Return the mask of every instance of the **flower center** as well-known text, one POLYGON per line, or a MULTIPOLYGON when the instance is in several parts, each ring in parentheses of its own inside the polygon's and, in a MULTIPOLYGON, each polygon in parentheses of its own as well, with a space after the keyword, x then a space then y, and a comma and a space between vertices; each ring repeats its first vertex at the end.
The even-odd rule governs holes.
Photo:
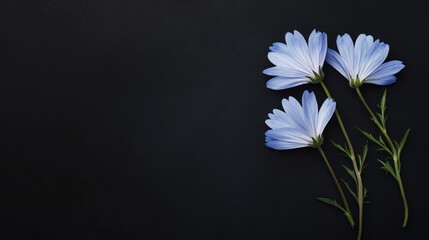
POLYGON ((356 88, 361 86, 362 84, 362 82, 359 78, 359 74, 358 76, 357 74, 356 79, 352 79, 350 82, 350 86, 353 88, 356 88))
POLYGON ((312 83, 320 83, 324 78, 324 73, 320 67, 319 66, 319 71, 318 73, 314 71, 313 72, 314 77, 313 75, 313 77, 308 77, 312 83))
POLYGON ((311 147, 317 148, 318 147, 323 143, 323 138, 320 134, 318 137, 314 138, 312 138, 313 142, 312 141, 311 147))

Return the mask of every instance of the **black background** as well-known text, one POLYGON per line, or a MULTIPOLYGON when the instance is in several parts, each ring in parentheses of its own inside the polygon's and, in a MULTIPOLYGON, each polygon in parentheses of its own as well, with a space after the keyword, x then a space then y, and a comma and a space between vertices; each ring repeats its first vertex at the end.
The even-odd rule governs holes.
MULTIPOLYGON (((283 91, 271 91, 264 86, 269 77, 261 72, 272 65, 267 58, 268 48, 273 42, 284 41, 284 33, 297 29, 307 37, 314 28, 328 33, 329 47, 334 48, 336 35, 348 32, 354 40, 360 32, 370 34, 391 45, 388 60, 401 59, 407 67, 397 75, 399 82, 389 87, 388 98, 389 129, 394 139, 399 139, 408 127, 413 128, 403 155, 403 178, 410 206, 409 227, 402 229, 402 205, 396 182, 381 169, 376 159, 386 157, 372 145, 368 157, 369 166, 363 175, 371 203, 365 204, 364 239, 424 239, 428 237, 428 199, 427 121, 423 116, 427 109, 428 68, 427 63, 429 35, 426 3, 379 1, 177 1, 169 0, 139 1, 87 0, 35 1, 2 1, 0 8, 0 188, 0 234, 3 239, 354 239, 356 235, 339 211, 315 200, 321 196, 338 198, 337 192, 317 151, 309 148, 290 151, 274 151, 264 146, 265 120, 273 108, 280 108, 281 98, 291 96, 300 97, 305 89, 315 91, 320 103, 325 98, 319 85, 306 85, 283 91)), ((352 127, 356 126, 376 132, 353 91, 342 76, 326 64, 326 82, 337 102, 355 146, 358 150, 367 141, 352 127)), ((339 176, 347 178, 340 165, 349 163, 327 141, 324 146, 339 176)), ((382 87, 365 85, 362 91, 374 108, 384 91, 382 87)), ((343 142, 337 123, 333 118, 325 130, 325 138, 343 142)))

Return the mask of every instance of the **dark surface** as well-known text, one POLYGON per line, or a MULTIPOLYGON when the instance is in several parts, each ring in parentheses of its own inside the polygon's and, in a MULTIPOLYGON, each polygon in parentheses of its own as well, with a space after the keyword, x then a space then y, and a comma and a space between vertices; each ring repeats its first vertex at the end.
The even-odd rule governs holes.
MULTIPOLYGON (((359 1, 122 1, 106 0, 40 1, 3 1, 0 5, 0 160, 0 239, 327 239, 354 239, 355 235, 339 211, 317 201, 316 196, 339 197, 318 152, 311 148, 289 151, 275 151, 264 147, 265 118, 273 108, 280 108, 280 99, 291 95, 299 98, 305 89, 315 91, 320 103, 324 98, 319 85, 307 85, 284 91, 273 91, 264 87, 269 78, 260 72, 271 65, 266 56, 271 43, 284 40, 284 33, 297 29, 307 37, 313 28, 327 32, 330 47, 335 48, 335 36, 347 32, 355 39, 362 31, 389 44, 391 49, 388 60, 401 59, 407 67, 397 75, 399 81, 388 89, 388 110, 391 135, 399 139, 408 127, 413 128, 403 156, 403 178, 410 206, 409 227, 402 229, 402 205, 396 183, 380 169, 376 159, 386 157, 372 145, 368 158, 370 164, 363 176, 370 198, 365 210, 364 239, 425 239, 428 235, 428 193, 427 121, 423 116, 427 111, 428 68, 427 64, 429 33, 426 24, 427 8, 424 3, 359 1)), ((330 87, 357 149, 366 142, 352 126, 375 130, 347 81, 330 67, 325 66, 326 84, 330 87)), ((349 163, 327 142, 324 146, 339 176, 347 178, 340 165, 349 163)), ((374 108, 383 92, 383 87, 365 86, 363 91, 374 108)), ((325 138, 343 142, 336 120, 332 120, 325 131, 325 138)))

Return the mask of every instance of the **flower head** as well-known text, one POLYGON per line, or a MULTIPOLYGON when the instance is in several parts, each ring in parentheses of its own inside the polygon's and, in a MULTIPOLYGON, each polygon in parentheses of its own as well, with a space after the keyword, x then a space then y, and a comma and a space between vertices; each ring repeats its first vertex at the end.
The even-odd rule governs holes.
POLYGON ((318 147, 323 141, 322 132, 335 111, 336 103, 331 99, 326 99, 319 110, 317 101, 314 93, 312 92, 304 91, 302 98, 302 106, 295 98, 291 97, 282 100, 284 112, 275 108, 272 114, 270 113, 266 123, 271 129, 265 133, 266 139, 266 146, 274 149, 281 150, 300 148, 309 146, 318 147))
POLYGON ((346 78, 349 80, 351 87, 358 87, 365 83, 370 83, 378 85, 388 85, 394 83, 396 80, 395 74, 399 72, 404 66, 401 61, 395 60, 383 63, 388 55, 389 50, 389 46, 377 39, 375 42, 371 35, 360 34, 354 44, 351 38, 347 33, 342 36, 337 36, 337 45, 339 53, 331 49, 328 49, 326 61, 346 78))
POLYGON ((276 66, 264 70, 263 73, 274 77, 267 82, 267 87, 274 90, 282 90, 309 83, 317 83, 323 80, 323 73, 322 68, 325 60, 327 49, 327 34, 313 30, 308 39, 308 45, 304 38, 296 29, 293 34, 289 32, 285 35, 286 44, 282 43, 273 43, 268 54, 269 60, 276 66))

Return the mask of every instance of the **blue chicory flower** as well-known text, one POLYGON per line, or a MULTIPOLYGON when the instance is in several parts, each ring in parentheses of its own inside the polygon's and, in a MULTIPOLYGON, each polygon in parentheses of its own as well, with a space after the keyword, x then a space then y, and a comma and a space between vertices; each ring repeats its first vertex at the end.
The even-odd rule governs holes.
POLYGON ((276 66, 264 70, 263 73, 270 76, 275 76, 267 82, 267 88, 278 90, 286 89, 309 83, 317 83, 323 80, 323 73, 322 68, 325 60, 327 49, 327 34, 313 30, 308 39, 308 45, 302 34, 295 30, 293 34, 289 32, 285 35, 286 44, 277 42, 275 43, 269 48, 271 52, 268 53, 268 59, 276 66))
POLYGON ((265 132, 266 140, 266 146, 278 150, 282 150, 299 148, 312 146, 313 147, 317 147, 321 145, 323 141, 322 132, 331 118, 335 110, 336 104, 333 100, 329 98, 324 101, 319 111, 318 104, 314 93, 312 92, 305 91, 302 96, 302 105, 293 97, 289 97, 289 99, 283 99, 282 104, 284 112, 274 108, 273 113, 268 114, 269 118, 265 123, 272 129, 265 132))
POLYGON ((331 49, 328 49, 326 61, 346 78, 348 79, 351 87, 358 87, 365 83, 369 83, 379 85, 388 85, 393 83, 397 80, 394 75, 404 68, 404 66, 401 61, 395 60, 383 63, 388 55, 389 50, 389 46, 377 39, 375 42, 371 35, 360 34, 354 44, 351 38, 347 33, 342 36, 337 36, 337 46, 339 53, 331 49))

